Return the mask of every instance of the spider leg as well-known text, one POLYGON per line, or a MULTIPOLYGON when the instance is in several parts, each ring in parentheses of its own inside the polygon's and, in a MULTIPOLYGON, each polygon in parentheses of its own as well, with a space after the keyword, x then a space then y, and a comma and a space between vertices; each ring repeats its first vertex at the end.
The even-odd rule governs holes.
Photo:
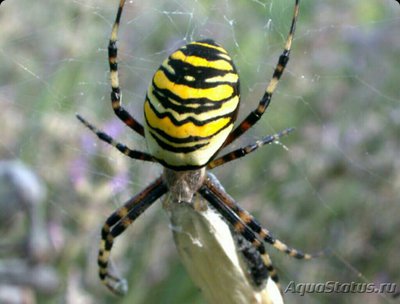
POLYGON ((76 114, 76 117, 88 128, 97 135, 98 138, 103 141, 113 146, 121 152, 131 158, 146 161, 150 161, 155 162, 155 160, 151 155, 141 151, 133 150, 129 148, 123 144, 116 141, 110 136, 104 132, 98 129, 93 125, 87 121, 81 116, 78 114, 76 114))
POLYGON ((277 133, 273 135, 269 135, 251 144, 228 153, 211 161, 207 166, 208 169, 212 169, 239 158, 243 157, 252 152, 265 145, 276 141, 280 138, 287 135, 295 129, 293 128, 288 128, 284 130, 277 133))
MULTIPOLYGON (((236 234, 236 239, 238 250, 242 253, 245 258, 245 262, 246 262, 250 270, 251 277, 253 282, 257 287, 261 287, 268 279, 270 276, 270 271, 265 264, 265 257, 263 258, 258 250, 251 245, 248 241, 244 239, 244 237, 239 234, 236 234)), ((273 265, 271 261, 269 261, 269 265, 273 265)))
POLYGON ((267 252, 266 252, 264 244, 261 242, 255 234, 243 220, 230 208, 228 204, 222 201, 220 197, 215 195, 213 189, 210 189, 208 181, 198 191, 224 218, 231 224, 235 232, 241 235, 254 246, 261 255, 264 264, 272 280, 277 284, 279 288, 279 278, 275 269, 267 252))
POLYGON ((116 294, 122 295, 127 292, 127 285, 125 280, 117 277, 109 273, 108 264, 109 266, 109 259, 114 240, 117 236, 124 232, 126 228, 150 206, 160 197, 168 191, 167 187, 163 181, 162 177, 160 177, 137 195, 130 199, 121 207, 116 210, 106 221, 102 228, 101 235, 101 239, 98 257, 99 275, 102 282, 109 289, 116 294))
POLYGON ((118 51, 117 46, 118 32, 120 20, 122 12, 125 2, 125 0, 120 0, 119 6, 115 21, 112 29, 111 36, 109 41, 108 50, 108 56, 110 71, 110 77, 112 90, 111 95, 112 108, 119 119, 120 119, 128 126, 139 134, 144 137, 144 129, 142 125, 138 122, 122 107, 121 102, 122 94, 119 86, 118 67, 117 53, 118 51))
POLYGON ((239 137, 254 125, 262 116, 269 105, 273 94, 277 86, 287 64, 289 60, 290 51, 293 38, 295 31, 296 24, 299 11, 299 0, 295 0, 294 12, 290 29, 283 52, 280 56, 272 77, 266 88, 265 92, 259 103, 258 107, 254 110, 232 131, 224 142, 223 147, 228 145, 239 137))
MULTIPOLYGON (((213 196, 215 201, 216 200, 225 205, 227 209, 231 210, 235 214, 236 218, 241 220, 239 226, 243 226, 243 224, 254 233, 258 234, 258 236, 266 242, 270 244, 275 248, 280 251, 285 253, 290 256, 299 259, 311 259, 323 255, 323 251, 315 254, 304 253, 287 245, 274 237, 270 231, 262 227, 252 215, 237 204, 232 197, 230 197, 227 193, 220 191, 220 189, 214 185, 210 178, 210 174, 209 173, 203 185, 211 194, 208 196, 213 196)), ((231 223, 235 226, 236 224, 235 222, 231 223)), ((246 237, 245 235, 242 236, 246 237)))

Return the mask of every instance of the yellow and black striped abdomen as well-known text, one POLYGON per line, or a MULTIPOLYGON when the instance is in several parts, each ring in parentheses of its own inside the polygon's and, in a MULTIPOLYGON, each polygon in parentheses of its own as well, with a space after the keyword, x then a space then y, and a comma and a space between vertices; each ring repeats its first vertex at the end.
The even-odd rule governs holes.
POLYGON ((237 113, 239 101, 239 81, 237 73, 231 58, 223 48, 209 39, 188 44, 171 54, 162 64, 155 74, 148 90, 144 106, 145 122, 145 135, 149 151, 159 162, 168 167, 177 170, 184 170, 195 169, 205 166, 220 148, 232 129, 237 113))

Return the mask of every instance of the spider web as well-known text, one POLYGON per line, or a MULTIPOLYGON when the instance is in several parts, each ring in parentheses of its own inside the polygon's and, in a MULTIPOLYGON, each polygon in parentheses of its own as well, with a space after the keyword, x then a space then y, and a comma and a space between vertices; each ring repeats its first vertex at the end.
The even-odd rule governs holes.
MULTIPOLYGON (((400 228, 399 212, 400 190, 400 104, 398 64, 400 9, 395 1, 355 1, 303 1, 290 61, 269 108, 261 121, 232 147, 237 147, 288 127, 295 127, 296 131, 276 145, 271 145, 241 160, 214 170, 226 190, 278 237, 294 247, 311 252, 330 247, 333 255, 308 262, 296 261, 270 250, 284 285, 289 282, 400 282, 397 258, 400 247, 397 232, 400 228)), ((61 277, 69 277, 68 282, 87 303, 107 303, 108 296, 98 284, 95 263, 99 230, 105 218, 126 199, 139 191, 161 172, 160 166, 132 161, 100 142, 74 118, 75 111, 132 148, 146 150, 145 142, 122 124, 112 113, 109 98, 110 89, 106 48, 118 1, 91 1, 80 0, 39 3, 6 1, 0 7, 1 36, 0 41, 0 114, 3 130, 0 142, 0 159, 20 159, 32 168, 48 187, 47 206, 48 230, 55 248, 55 268, 61 277)), ((237 66, 241 79, 241 102, 239 120, 256 107, 284 44, 292 15, 293 1, 274 0, 232 1, 152 1, 127 1, 121 24, 119 46, 120 74, 124 105, 139 121, 143 121, 142 102, 151 77, 164 58, 175 49, 192 40, 213 38, 228 50, 237 66)), ((154 204, 116 244, 113 259, 130 281, 130 301, 137 303, 156 302, 172 293, 171 301, 201 303, 199 294, 189 282, 178 260, 168 229, 168 221, 159 204, 154 204)), ((387 300, 382 294, 308 294, 304 297, 289 293, 286 301, 300 303, 330 303, 334 300, 358 304, 362 299, 372 302, 387 300)), ((14 239, 10 231, 1 230, 1 237, 14 239)), ((70 288, 55 295, 68 294, 70 288)))

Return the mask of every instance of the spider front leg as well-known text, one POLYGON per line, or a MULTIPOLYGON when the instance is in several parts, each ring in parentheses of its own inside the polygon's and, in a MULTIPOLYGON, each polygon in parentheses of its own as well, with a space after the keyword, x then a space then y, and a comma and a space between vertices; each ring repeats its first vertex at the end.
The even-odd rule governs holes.
POLYGON ((269 256, 266 252, 263 244, 260 240, 260 238, 270 244, 277 249, 293 257, 300 259, 310 259, 321 255, 321 253, 313 254, 304 253, 296 249, 290 247, 272 236, 272 234, 266 229, 261 227, 251 214, 242 208, 224 191, 218 185, 218 181, 209 173, 204 182, 203 186, 199 189, 199 193, 215 208, 220 212, 223 217, 230 223, 235 231, 246 239, 259 251, 266 267, 272 280, 279 285, 279 278, 269 256))
MULTIPOLYGON (((219 192, 220 190, 216 190, 219 184, 215 177, 209 174, 205 183, 198 191, 227 221, 227 222, 231 224, 236 233, 241 235, 249 242, 254 246, 261 255, 261 257, 270 277, 277 285, 280 290, 279 282, 279 278, 275 269, 271 261, 270 257, 266 251, 263 243, 238 215, 231 209, 229 207, 225 202, 221 201, 220 197, 215 195, 215 191, 219 192)), ((232 201, 234 200, 226 194, 232 201)))
POLYGON ((111 34, 108 47, 108 56, 110 71, 110 75, 111 85, 112 89, 111 96, 112 107, 117 117, 121 120, 128 126, 139 134, 144 137, 144 129, 142 125, 138 122, 122 107, 121 102, 122 94, 119 85, 118 66, 117 53, 118 51, 117 46, 118 32, 120 21, 121 16, 125 2, 125 0, 120 0, 118 10, 111 34))
POLYGON ((111 250, 116 237, 125 231, 128 226, 159 198, 168 191, 167 187, 163 181, 163 177, 160 177, 137 195, 130 199, 121 207, 116 210, 106 221, 101 230, 101 241, 98 256, 99 276, 103 284, 114 293, 120 295, 126 294, 127 290, 127 285, 126 281, 111 274, 108 269, 111 250))
POLYGON ((252 215, 237 204, 227 193, 223 192, 217 187, 216 187, 214 182, 212 182, 213 177, 209 175, 205 182, 205 186, 213 195, 220 203, 224 204, 226 209, 228 209, 234 213, 241 221, 240 225, 244 224, 250 230, 255 233, 263 240, 271 245, 278 250, 298 259, 304 259, 308 260, 313 258, 318 257, 324 254, 324 252, 319 252, 314 254, 304 253, 301 251, 291 247, 282 242, 274 237, 270 231, 262 227, 252 215))

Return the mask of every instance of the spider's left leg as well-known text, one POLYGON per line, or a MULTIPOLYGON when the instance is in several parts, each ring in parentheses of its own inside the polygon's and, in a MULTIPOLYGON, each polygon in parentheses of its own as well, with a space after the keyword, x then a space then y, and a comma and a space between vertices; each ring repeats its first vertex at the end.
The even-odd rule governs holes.
POLYGON ((126 155, 131 158, 146 161, 150 161, 155 162, 155 159, 149 154, 141 151, 135 150, 133 150, 129 148, 125 145, 121 143, 114 140, 111 136, 100 130, 86 120, 81 116, 77 113, 76 116, 80 122, 81 122, 89 129, 94 133, 96 134, 99 139, 113 146, 118 150, 125 155, 126 155))
POLYGON ((150 206, 160 197, 168 191, 167 187, 164 182, 162 177, 160 177, 137 195, 130 199, 121 207, 116 210, 106 221, 102 228, 100 246, 98 256, 99 276, 103 284, 113 292, 120 295, 125 294, 127 290, 126 281, 111 274, 108 270, 110 254, 115 238, 125 231, 126 228, 150 206))
MULTIPOLYGON (((279 278, 275 269, 272 264, 270 257, 266 251, 264 245, 258 238, 254 233, 248 226, 225 202, 221 201, 221 198, 215 195, 213 189, 213 184, 211 188, 209 186, 210 182, 207 177, 207 181, 198 191, 231 225, 235 232, 241 235, 254 246, 261 255, 261 257, 271 279, 275 282, 280 290, 279 278)), ((228 197, 232 200, 234 199, 228 197)))
MULTIPOLYGON (((212 178, 208 175, 204 183, 203 187, 207 189, 215 199, 225 205, 227 209, 228 209, 235 214, 237 218, 239 218, 241 222, 238 226, 243 226, 243 222, 251 231, 257 233, 259 237, 265 241, 270 244, 278 250, 298 259, 304 259, 308 260, 318 256, 322 256, 323 252, 321 252, 314 254, 304 253, 287 245, 274 237, 270 231, 262 227, 251 214, 242 208, 226 193, 222 191, 212 182, 212 178)), ((233 226, 237 223, 233 222, 233 226)))
POLYGON ((294 12, 289 32, 283 52, 280 56, 277 64, 273 73, 272 79, 270 81, 267 86, 263 96, 259 102, 258 107, 249 114, 229 135, 225 141, 223 147, 228 145, 239 137, 253 126, 262 116, 269 105, 273 94, 288 62, 292 43, 295 31, 296 23, 299 11, 299 0, 295 0, 294 12))
POLYGON ((245 156, 250 153, 265 145, 278 141, 282 137, 288 135, 295 128, 288 128, 273 135, 269 135, 249 145, 242 148, 237 149, 226 154, 211 161, 207 166, 208 169, 212 169, 216 167, 220 166, 226 163, 245 156))
POLYGON ((120 1, 115 21, 112 29, 111 36, 109 41, 108 50, 108 56, 110 71, 110 75, 111 85, 112 89, 111 96, 112 107, 116 116, 124 122, 128 126, 139 134, 144 137, 144 130, 143 126, 132 117, 129 112, 124 109, 121 103, 121 99, 122 95, 119 85, 118 66, 117 54, 118 50, 117 46, 118 32, 121 17, 124 5, 125 5, 125 0, 120 0, 120 1))

